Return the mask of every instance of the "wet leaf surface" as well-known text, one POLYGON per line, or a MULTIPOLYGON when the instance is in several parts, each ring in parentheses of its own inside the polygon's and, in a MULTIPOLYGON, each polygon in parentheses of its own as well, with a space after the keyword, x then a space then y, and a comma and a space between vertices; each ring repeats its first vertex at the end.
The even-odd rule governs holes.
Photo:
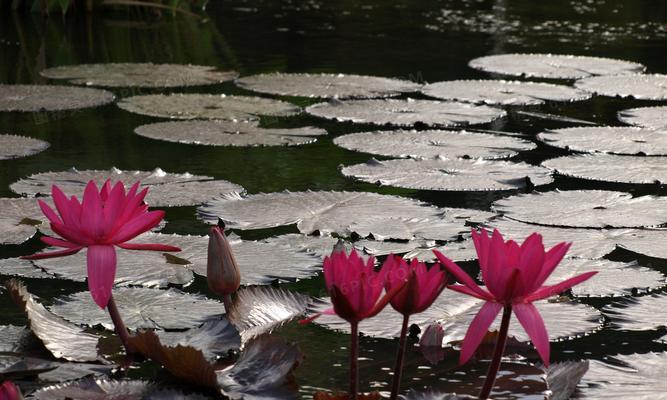
POLYGON ((602 127, 578 127, 552 130, 539 133, 537 138, 550 145, 572 151, 583 152, 598 152, 625 155, 643 155, 652 156, 667 155, 667 131, 658 131, 651 129, 628 127, 615 127, 606 126, 602 127))
MULTIPOLYGON (((66 86, 44 85, 0 85, 0 111, 9 112, 42 112, 74 110, 99 106, 113 102, 115 98, 112 93, 104 90, 88 88, 83 88, 66 86)), ((49 116, 45 114, 44 118, 48 120, 49 116)))
POLYGON ((437 258, 433 252, 433 250, 437 250, 454 262, 463 262, 477 260, 477 254, 472 240, 463 240, 465 241, 447 243, 443 246, 438 246, 427 248, 421 248, 411 251, 404 255, 405 260, 415 258, 423 262, 436 262, 437 258))
POLYGON ((622 236, 618 242, 619 246, 628 250, 651 257, 660 258, 667 258, 667 230, 661 229, 642 229, 640 230, 633 230, 622 236))
POLYGON ((211 318, 199 327, 193 328, 183 332, 175 332, 157 331, 155 332, 160 341, 163 346, 174 347, 180 346, 185 347, 191 347, 201 351, 205 358, 210 361, 214 360, 219 356, 225 357, 230 351, 237 350, 241 347, 241 338, 236 328, 225 318, 211 318))
POLYGON ((22 344, 30 334, 30 330, 24 326, 6 325, 0 325, 0 352, 7 353, 16 353, 21 352, 22 344))
POLYGON ((403 400, 462 400, 460 399, 469 400, 478 398, 473 396, 467 395, 460 395, 447 393, 435 392, 437 391, 419 392, 414 390, 410 390, 403 398, 403 400))
POLYGON ((626 156, 607 154, 567 156, 547 160, 542 163, 543 166, 554 170, 559 174, 573 177, 606 182, 615 182, 633 184, 661 184, 667 181, 667 157, 656 157, 626 156))
POLYGON ((7 259, 0 259, 0 275, 15 276, 26 278, 37 278, 41 279, 54 278, 43 270, 35 266, 31 261, 18 258, 9 258, 7 259))
POLYGON ((625 299, 608 305, 602 308, 602 312, 611 319, 613 328, 621 330, 636 331, 653 330, 667 325, 664 319, 656 317, 663 314, 667 303, 667 296, 663 294, 653 294, 634 298, 625 299))
POLYGON ((585 90, 598 95, 614 97, 629 97, 640 100, 667 100, 667 75, 655 74, 635 74, 637 75, 613 76, 600 76, 583 79, 575 82, 575 86, 580 89, 585 90))
POLYGON ((0 160, 3 160, 19 158, 30 156, 41 152, 45 150, 49 147, 49 143, 44 141, 24 136, 0 134, 0 160))
POLYGON ((397 240, 454 240, 469 230, 461 221, 457 221, 452 218, 448 219, 432 218, 413 219, 403 218, 377 218, 375 219, 370 219, 357 223, 352 223, 348 229, 362 237, 370 237, 379 241, 392 239, 397 240))
POLYGON ((632 125, 659 130, 663 130, 667 129, 667 106, 658 106, 656 107, 642 107, 623 110, 618 112, 618 119, 623 122, 632 125))
POLYGON ((33 397, 38 400, 107 400, 111 399, 126 400, 141 400, 146 395, 156 388, 155 384, 145 381, 114 380, 89 378, 83 380, 50 386, 40 389, 33 393, 33 397))
POLYGON ((21 244, 34 236, 37 230, 36 226, 42 224, 43 215, 35 199, 12 198, 0 198, 0 209, 3 211, 0 215, 0 244, 21 244))
POLYGON ((589 361, 565 361, 552 364, 546 369, 547 377, 547 383, 551 394, 549 400, 569 400, 575 392, 580 381, 587 372, 589 368, 589 361))

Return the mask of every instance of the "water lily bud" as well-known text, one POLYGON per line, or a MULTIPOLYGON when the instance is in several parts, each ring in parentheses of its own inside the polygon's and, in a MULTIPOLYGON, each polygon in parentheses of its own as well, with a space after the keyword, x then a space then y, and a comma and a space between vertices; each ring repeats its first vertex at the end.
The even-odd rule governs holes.
POLYGON ((0 387, 0 400, 21 400, 22 398, 21 394, 19 390, 13 382, 9 381, 4 381, 0 387))
POLYGON ((211 229, 209 235, 207 273, 207 279, 209 288, 214 292, 221 295, 229 295, 237 291, 240 286, 240 273, 230 245, 222 229, 216 226, 211 229))
POLYGON ((443 327, 439 324, 429 324, 426 328, 422 334, 419 343, 420 347, 442 347, 442 343, 445 335, 443 327))

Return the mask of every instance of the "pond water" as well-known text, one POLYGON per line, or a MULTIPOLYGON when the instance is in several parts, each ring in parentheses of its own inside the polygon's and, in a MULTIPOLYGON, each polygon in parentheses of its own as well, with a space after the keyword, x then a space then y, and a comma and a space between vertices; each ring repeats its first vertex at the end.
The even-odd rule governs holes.
MULTIPOLYGON (((181 16, 155 18, 128 11, 86 15, 76 13, 48 18, 4 11, 0 17, 0 83, 55 83, 40 76, 44 68, 70 64, 124 62, 144 62, 209 65, 238 71, 242 76, 268 72, 326 72, 395 77, 420 83, 459 79, 489 79, 492 75, 467 67, 472 58, 501 53, 555 53, 607 57, 643 63, 651 74, 667 72, 667 2, 610 0, 533 2, 529 0, 351 1, 221 1, 209 3, 206 22, 181 16)), ((21 134, 50 142, 51 148, 31 157, 0 161, 0 197, 16 197, 8 185, 38 172, 95 169, 152 170, 158 167, 168 172, 207 175, 241 185, 250 193, 315 190, 352 190, 404 196, 443 206, 489 210, 492 202, 517 191, 453 192, 403 189, 366 183, 342 176, 339 166, 367 162, 373 155, 346 150, 333 144, 333 139, 347 133, 377 129, 370 125, 330 121, 303 114, 290 117, 262 117, 261 126, 275 128, 314 126, 326 129, 328 134, 305 146, 244 148, 198 146, 153 140, 133 133, 135 127, 162 119, 129 113, 112 104, 73 111, 26 113, 0 113, 0 133, 21 134)), ((559 115, 605 125, 619 125, 616 112, 629 108, 662 104, 658 102, 596 96, 580 102, 508 107, 508 116, 474 128, 510 132, 535 142, 538 146, 511 159, 537 165, 546 159, 572 154, 535 140, 538 132, 577 125, 520 112, 559 115)), ((298 343, 306 357, 294 374, 305 397, 318 389, 346 388, 348 336, 315 325, 301 326, 292 321, 275 333, 298 343)), ((664 328, 632 331, 617 330, 607 317, 603 329, 589 336, 552 343, 552 360, 600 359, 615 355, 666 351, 666 346, 654 340, 665 334, 664 328)), ((361 389, 388 391, 396 340, 363 338, 361 346, 361 389)), ((450 390, 457 375, 450 370, 457 360, 455 355, 433 367, 415 350, 409 349, 404 388, 450 390)), ((538 191, 588 189, 617 190, 637 195, 666 195, 661 185, 610 184, 555 175, 554 183, 538 187, 538 191)), ((163 232, 204 235, 209 227, 196 218, 196 207, 167 207, 167 225, 163 232)), ((171 92, 257 95, 227 82, 218 85, 168 89, 111 89, 117 97, 171 92)), ((84 282, 28 280, 28 288, 47 301, 59 295, 85 290, 84 282)), ((667 274, 667 261, 617 249, 605 258, 618 261, 636 261, 641 265, 667 274)), ((278 285, 282 288, 320 296, 325 292, 321 274, 314 278, 278 285)), ((0 324, 25 324, 23 313, 5 296, 0 296, 0 324)), ((43 247, 35 237, 24 244, 0 246, 0 259, 29 254, 43 247)), ((244 239, 255 240, 298 230, 292 226, 270 229, 233 231, 244 239)), ((599 308, 624 299, 577 298, 578 302, 599 308)), ((152 378, 160 374, 148 364, 130 374, 135 377, 152 378)), ((204 293, 212 297, 202 277, 183 290, 204 293)), ((282 97, 300 106, 315 104, 316 100, 282 97)), ((476 263, 465 264, 474 272, 476 263)))

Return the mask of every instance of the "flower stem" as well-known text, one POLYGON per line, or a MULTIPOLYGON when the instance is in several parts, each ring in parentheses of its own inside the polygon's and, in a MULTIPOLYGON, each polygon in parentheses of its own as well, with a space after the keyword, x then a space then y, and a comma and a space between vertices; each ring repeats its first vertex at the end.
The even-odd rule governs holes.
POLYGON ((510 320, 512 312, 512 308, 511 305, 505 305, 503 312, 501 324, 494 350, 493 358, 489 367, 484 385, 479 395, 479 399, 485 400, 488 399, 494 385, 496 377, 500 367, 502 358, 505 348, 510 320))
POLYGON ((391 395, 389 400, 393 400, 397 399, 398 394, 400 387, 404 359, 406 348, 408 328, 409 315, 405 314, 403 318, 402 326, 399 341, 399 345, 395 364, 391 395))
POLYGON ((120 315, 113 296, 111 296, 107 305, 107 308, 113 323, 114 323, 115 330, 121 341, 125 349, 127 354, 135 353, 131 346, 129 342, 129 334, 126 328, 120 315))
POLYGON ((359 350, 358 327, 358 322, 351 322, 351 336, 350 359, 350 381, 349 400, 358 400, 358 356, 359 350))
POLYGON ((229 314, 231 311, 233 302, 230 294, 225 294, 223 297, 223 303, 225 308, 226 314, 229 314))

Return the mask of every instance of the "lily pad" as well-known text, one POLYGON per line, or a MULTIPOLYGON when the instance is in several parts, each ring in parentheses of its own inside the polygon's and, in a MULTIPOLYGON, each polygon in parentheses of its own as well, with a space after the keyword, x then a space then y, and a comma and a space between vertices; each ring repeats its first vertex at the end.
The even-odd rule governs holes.
POLYGON ((550 393, 549 400, 567 400, 571 399, 577 389, 579 383, 589 368, 589 361, 565 361, 552 364, 547 368, 544 368, 547 375, 547 383, 550 393))
POLYGON ((193 175, 189 173, 168 173, 159 168, 152 171, 124 171, 114 168, 107 170, 87 170, 79 171, 73 168, 66 171, 38 173, 22 179, 10 185, 10 189, 18 194, 32 196, 50 196, 52 185, 57 185, 67 194, 82 194, 86 184, 91 180, 95 181, 99 185, 103 184, 107 179, 124 182, 127 187, 140 180, 142 187, 148 187, 149 191, 146 197, 146 201, 150 206, 161 207, 193 206, 204 202, 220 194, 225 193, 243 191, 243 187, 224 180, 215 180, 208 176, 193 175))
POLYGON ((399 130, 394 131, 359 132, 337 137, 334 141, 336 145, 350 150, 391 157, 410 158, 455 158, 460 157, 494 159, 511 157, 522 151, 532 150, 537 146, 533 143, 522 139, 506 136, 493 135, 460 131, 433 130, 427 131, 411 131, 399 130))
POLYGON ((466 240, 459 242, 454 242, 448 243, 443 246, 416 249, 407 253, 403 257, 406 259, 410 259, 415 258, 422 262, 436 262, 437 258, 433 252, 433 250, 437 250, 454 262, 462 262, 473 261, 477 259, 477 254, 472 240, 466 240))
POLYGON ((271 73, 244 77, 236 80, 235 83, 242 88, 253 91, 284 96, 291 96, 315 98, 337 98, 341 99, 391 97, 406 92, 417 92, 421 85, 408 81, 383 77, 337 74, 278 73, 271 73))
POLYGON ((366 100, 334 101, 326 103, 320 103, 310 106, 305 110, 310 114, 322 118, 378 125, 389 125, 409 127, 419 124, 434 127, 442 127, 488 123, 506 115, 505 111, 487 106, 480 106, 463 103, 408 99, 402 100, 388 99, 380 100, 366 100))
POLYGON ((591 190, 579 190, 561 191, 557 190, 552 192, 540 193, 522 194, 494 201, 492 208, 510 218, 525 222, 546 225, 587 228, 609 228, 650 227, 667 223, 667 198, 652 196, 633 197, 627 193, 611 191, 591 190))
POLYGON ((216 71, 216 67, 206 66, 171 64, 133 63, 105 63, 103 64, 90 64, 68 65, 49 68, 39 72, 42 76, 52 79, 65 79, 72 84, 91 86, 112 87, 143 87, 147 88, 178 87, 215 84, 235 79, 238 75, 235 71, 216 71))
MULTIPOLYGON (((284 235, 274 236, 261 241, 269 244, 314 254, 323 259, 332 253, 334 246, 338 243, 339 239, 329 236, 297 234, 286 234, 284 235)), ((346 248, 348 252, 352 247, 351 243, 345 242, 346 248)))
POLYGON ((619 238, 618 245, 621 247, 636 253, 656 258, 663 258, 667 259, 667 230, 661 229, 639 229, 628 232, 619 238))
POLYGON ((667 131, 657 131, 652 129, 629 127, 615 127, 605 126, 603 127, 580 127, 552 130, 540 133, 537 138, 552 146, 579 152, 597 152, 627 155, 641 155, 654 156, 667 155, 667 131))
POLYGON ((464 221, 457 221, 452 219, 430 218, 370 218, 360 222, 356 222, 351 224, 347 230, 357 233, 360 237, 370 237, 379 241, 391 239, 398 240, 455 240, 461 234, 468 230, 464 225, 464 221))
POLYGON ((0 198, 0 208, 2 212, 0 215, 0 244, 20 244, 28 240, 36 234, 38 225, 42 224, 43 215, 36 200, 32 199, 18 198, 0 198))
POLYGON ((30 156, 41 152, 45 150, 49 147, 49 143, 41 140, 23 136, 2 134, 0 137, 0 160, 12 159, 30 156))
POLYGON ((343 175, 363 181, 382 185, 424 190, 461 191, 485 191, 521 189, 533 185, 542 185, 550 183, 554 180, 547 169, 529 164, 499 161, 452 159, 433 159, 425 160, 403 159, 380 161, 374 159, 364 164, 358 164, 342 168, 343 175))
POLYGON ((623 122, 632 125, 659 130, 667 130, 667 106, 660 106, 656 107, 643 107, 624 110, 618 112, 618 119, 623 122))
POLYGON ((45 272, 41 269, 35 266, 31 261, 18 258, 9 258, 5 259, 0 259, 0 275, 15 276, 26 278, 39 278, 37 279, 53 278, 53 276, 45 272))
POLYGON ((576 79, 600 75, 617 75, 638 73, 644 71, 645 67, 638 63, 607 58, 552 54, 502 54, 482 57, 471 60, 468 65, 473 68, 488 72, 507 75, 539 78, 558 79, 576 79))
POLYGON ((580 89, 585 90, 598 95, 614 97, 629 97, 641 100, 667 100, 667 75, 655 74, 635 74, 637 75, 613 76, 600 76, 583 79, 575 82, 575 86, 580 89))
POLYGON ((591 97, 590 93, 567 86, 545 83, 497 80, 456 80, 433 83, 425 86, 421 90, 425 95, 444 100, 450 100, 492 105, 514 106, 527 105, 538 105, 543 104, 547 101, 555 101, 568 102, 585 100, 591 97))
POLYGON ((622 302, 618 302, 607 305, 601 311, 610 318, 615 329, 631 331, 638 331, 653 330, 662 327, 667 326, 665 320, 655 317, 662 315, 667 305, 667 295, 661 293, 643 296, 634 298, 630 298, 622 302))
POLYGON ((179 143, 218 146, 243 147, 260 146, 292 146, 308 144, 317 141, 316 136, 326 135, 327 131, 314 127, 307 127, 287 129, 268 129, 259 127, 256 122, 239 122, 215 120, 211 121, 177 121, 157 123, 140 126, 134 130, 138 135, 154 139, 179 143))
POLYGON ((21 342, 25 341, 26 336, 30 334, 30 330, 23 326, 7 325, 0 325, 0 352, 7 353, 16 353, 20 352, 21 346, 21 342))
POLYGON ((204 323, 202 326, 190 329, 184 332, 173 332, 157 331, 155 332, 160 342, 163 346, 174 347, 180 346, 185 347, 191 347, 201 351, 205 358, 210 361, 214 360, 219 356, 226 356, 229 351, 238 350, 241 345, 241 338, 236 328, 225 318, 212 318, 204 323))
MULTIPOLYGON (((131 330, 142 329, 187 329, 200 325, 213 316, 222 314, 224 308, 222 303, 209 299, 204 296, 186 293, 174 289, 164 290, 144 288, 119 288, 113 290, 113 296, 126 327, 131 330)), ((58 298, 50 308, 53 313, 79 325, 83 325, 92 327, 100 325, 109 330, 113 330, 114 326, 107 312, 96 305, 87 291, 58 298)))
POLYGON ((607 182, 616 182, 632 184, 661 184, 667 181, 667 157, 624 156, 609 154, 586 155, 568 156, 545 160, 542 165, 555 171, 560 174, 578 178, 607 182))
MULTIPOLYGON (((83 88, 66 86, 44 85, 0 85, 0 111, 11 112, 41 112, 73 110, 99 106, 113 102, 115 99, 113 93, 101 89, 83 88)), ((48 115, 44 117, 48 120, 48 115)))
POLYGON ((31 395, 38 400, 107 400, 111 399, 128 400, 142 400, 146 394, 155 389, 155 385, 146 381, 113 380, 103 379, 88 378, 83 380, 49 386, 38 390, 31 395))
POLYGON ((302 111, 299 107, 288 102, 258 97, 200 94, 175 94, 167 95, 158 94, 135 96, 126 98, 117 103, 118 107, 129 112, 156 117, 175 119, 216 119, 238 121, 248 121, 257 120, 259 116, 275 116, 279 117, 296 115, 302 111))

